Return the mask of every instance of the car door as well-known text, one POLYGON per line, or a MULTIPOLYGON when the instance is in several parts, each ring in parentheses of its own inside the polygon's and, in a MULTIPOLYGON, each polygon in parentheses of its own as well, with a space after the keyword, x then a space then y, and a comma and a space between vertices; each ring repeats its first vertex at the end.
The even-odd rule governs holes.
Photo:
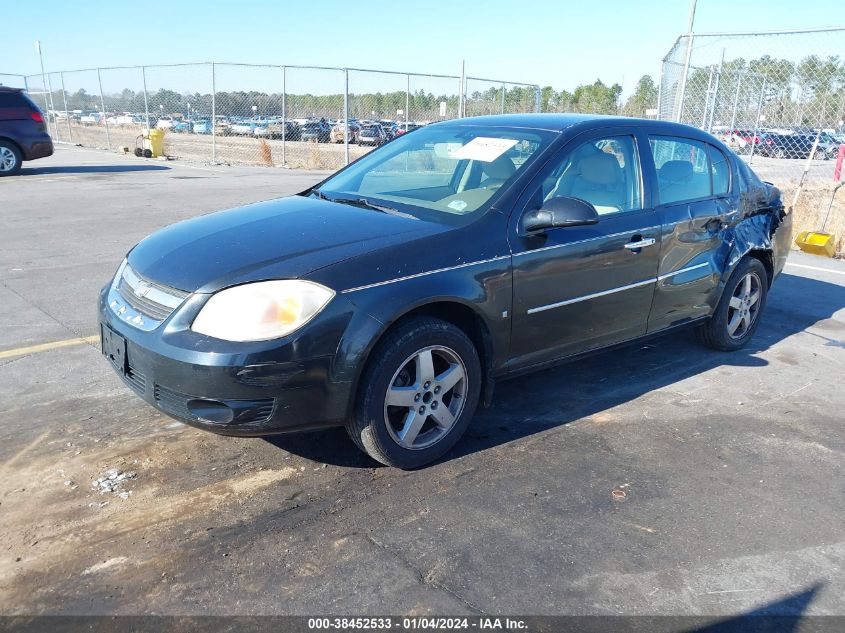
POLYGON ((642 179, 640 145, 632 128, 614 128, 581 135, 569 143, 546 164, 525 190, 512 215, 509 237, 513 257, 514 293, 510 366, 515 370, 630 339, 645 333, 658 263, 660 228, 642 179), (588 226, 554 228, 537 235, 526 235, 521 226, 522 215, 556 196, 574 197, 592 203, 600 214, 598 223, 588 226))
POLYGON ((711 312, 717 292, 719 266, 713 263, 723 244, 724 226, 738 210, 730 195, 730 164, 726 156, 715 146, 696 139, 659 135, 649 135, 650 164, 646 171, 654 183, 658 215, 663 225, 657 279, 648 330, 653 332, 706 316, 711 312))

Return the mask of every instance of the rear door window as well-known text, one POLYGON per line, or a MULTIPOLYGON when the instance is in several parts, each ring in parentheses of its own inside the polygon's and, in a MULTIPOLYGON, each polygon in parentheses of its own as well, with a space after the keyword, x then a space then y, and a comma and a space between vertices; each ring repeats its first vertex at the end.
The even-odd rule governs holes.
POLYGON ((711 196, 711 179, 709 161, 704 143, 695 140, 660 136, 650 136, 650 145, 657 173, 659 199, 661 204, 668 204, 711 196))
POLYGON ((713 195, 722 195, 728 193, 730 186, 730 164, 726 156, 718 149, 711 145, 707 145, 711 167, 713 195))

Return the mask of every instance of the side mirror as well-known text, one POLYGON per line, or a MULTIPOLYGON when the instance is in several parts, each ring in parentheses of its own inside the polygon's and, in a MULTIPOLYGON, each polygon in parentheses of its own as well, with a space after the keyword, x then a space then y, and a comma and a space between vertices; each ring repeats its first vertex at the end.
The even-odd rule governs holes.
POLYGON ((522 221, 524 233, 536 233, 547 229, 565 227, 591 225, 598 223, 599 219, 598 213, 593 205, 585 201, 571 197, 559 196, 547 200, 542 208, 530 211, 525 214, 522 221))

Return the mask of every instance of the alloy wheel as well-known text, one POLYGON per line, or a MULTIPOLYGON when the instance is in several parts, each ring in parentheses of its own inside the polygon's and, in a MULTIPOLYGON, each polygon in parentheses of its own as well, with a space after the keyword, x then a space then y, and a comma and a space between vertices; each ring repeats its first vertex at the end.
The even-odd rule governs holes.
POLYGON ((453 427, 463 411, 467 392, 467 371, 463 360, 452 350, 443 346, 430 346, 417 351, 406 359, 395 372, 389 384, 384 401, 384 418, 387 429, 392 439, 403 448, 417 450, 432 446, 444 438, 453 427))
POLYGON ((762 294, 760 277, 754 272, 750 272, 744 275, 734 290, 729 303, 728 311, 727 330, 730 337, 734 339, 741 339, 749 330, 758 316, 762 294))
POLYGON ((11 171, 17 166, 17 159, 12 150, 7 147, 0 147, 0 171, 4 172, 11 171))

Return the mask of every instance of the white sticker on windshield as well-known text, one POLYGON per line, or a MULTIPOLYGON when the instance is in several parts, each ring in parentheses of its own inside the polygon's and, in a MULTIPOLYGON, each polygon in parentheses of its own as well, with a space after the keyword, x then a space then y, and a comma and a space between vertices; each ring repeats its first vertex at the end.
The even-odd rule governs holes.
POLYGON ((476 137, 459 149, 452 152, 450 157, 456 159, 465 159, 476 160, 484 162, 492 162, 517 143, 518 141, 514 139, 483 137, 476 137))
POLYGON ((463 211, 467 207, 467 203, 462 200, 454 200, 447 205, 448 207, 457 211, 463 211))

